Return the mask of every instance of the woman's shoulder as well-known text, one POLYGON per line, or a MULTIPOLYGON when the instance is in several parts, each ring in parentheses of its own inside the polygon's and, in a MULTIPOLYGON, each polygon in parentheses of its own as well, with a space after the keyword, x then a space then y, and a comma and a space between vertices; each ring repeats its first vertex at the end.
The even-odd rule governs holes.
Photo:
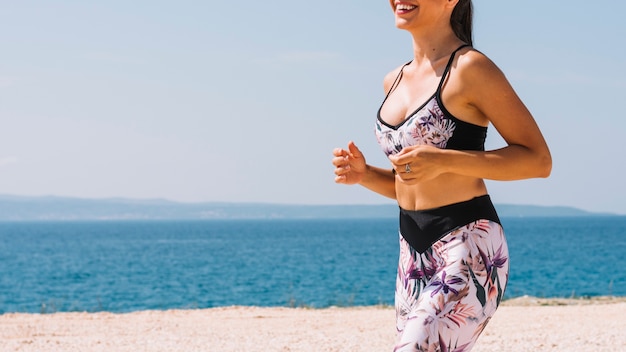
POLYGON ((455 77, 450 80, 451 84, 447 89, 458 92, 462 92, 465 100, 470 104, 476 106, 483 106, 485 102, 491 103, 492 99, 495 95, 514 95, 512 88, 505 75, 495 63, 485 54, 473 48, 467 48, 459 52, 455 62, 455 66, 451 72, 455 77))
POLYGON ((460 75, 472 79, 476 79, 495 74, 501 74, 500 70, 494 62, 484 53, 472 47, 467 47, 460 50, 455 61, 455 68, 460 75))

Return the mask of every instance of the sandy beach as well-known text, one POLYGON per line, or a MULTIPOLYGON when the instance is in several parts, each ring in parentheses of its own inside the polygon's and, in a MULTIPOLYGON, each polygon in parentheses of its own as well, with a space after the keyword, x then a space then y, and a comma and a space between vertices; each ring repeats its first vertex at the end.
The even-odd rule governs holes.
MULTIPOLYGON (((0 315, 0 351, 391 351, 394 340, 394 310, 390 307, 364 307, 316 309, 296 308, 226 307, 220 308, 189 310, 147 311, 119 314, 103 312, 93 313, 72 313, 34 314, 12 313, 0 315)), ((626 351, 626 298, 566 299, 540 299, 525 297, 505 301, 481 337, 474 352, 530 351, 626 351)))

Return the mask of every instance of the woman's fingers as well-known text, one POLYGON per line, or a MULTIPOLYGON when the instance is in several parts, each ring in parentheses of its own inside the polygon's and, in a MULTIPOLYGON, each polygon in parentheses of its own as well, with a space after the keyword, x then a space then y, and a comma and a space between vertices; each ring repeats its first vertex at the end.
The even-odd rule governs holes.
POLYGON ((349 156, 349 152, 340 148, 333 149, 334 158, 332 159, 332 163, 335 167, 334 173, 338 176, 342 176, 350 171, 349 156))
POLYGON ((333 155, 337 157, 344 157, 349 155, 349 152, 341 148, 337 148, 333 149, 333 155))
POLYGON ((348 144, 348 148, 351 155, 356 158, 362 158, 363 156, 363 155, 360 150, 353 141, 350 141, 348 144))
POLYGON ((351 140, 348 144, 348 149, 337 148, 333 149, 333 156, 332 163, 335 167, 334 173, 336 174, 335 181, 337 183, 352 184, 358 183, 362 178, 366 170, 365 158, 361 152, 351 140))

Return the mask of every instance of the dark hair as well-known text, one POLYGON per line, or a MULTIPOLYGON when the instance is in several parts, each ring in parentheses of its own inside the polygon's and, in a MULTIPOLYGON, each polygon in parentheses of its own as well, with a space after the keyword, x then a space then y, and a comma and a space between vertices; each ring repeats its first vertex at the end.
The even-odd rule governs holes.
POLYGON ((453 11, 451 15, 450 23, 453 30, 456 36, 463 41, 468 44, 473 45, 472 34, 472 30, 473 8, 471 0, 459 0, 453 11))

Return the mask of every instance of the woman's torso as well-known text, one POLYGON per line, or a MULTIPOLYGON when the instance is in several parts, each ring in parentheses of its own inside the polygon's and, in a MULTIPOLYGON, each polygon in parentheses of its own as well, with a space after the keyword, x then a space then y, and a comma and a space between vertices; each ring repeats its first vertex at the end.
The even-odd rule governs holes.
MULTIPOLYGON (((449 84, 458 86, 457 82, 449 82, 457 76, 450 78, 450 74, 454 69, 455 55, 462 47, 453 52, 436 71, 434 76, 423 79, 417 75, 403 77, 403 71, 408 64, 401 68, 378 112, 376 124, 376 135, 379 143, 387 155, 398 153, 403 148, 415 145, 428 145, 443 149, 466 150, 484 150, 487 127, 458 118, 447 110, 455 105, 445 105, 450 101, 459 101, 455 97, 456 89, 445 89, 449 84)), ((431 180, 408 184, 396 180, 396 194, 398 203, 401 208, 409 210, 430 209, 467 200, 487 193, 486 187, 482 179, 463 175, 446 173, 431 180)))

